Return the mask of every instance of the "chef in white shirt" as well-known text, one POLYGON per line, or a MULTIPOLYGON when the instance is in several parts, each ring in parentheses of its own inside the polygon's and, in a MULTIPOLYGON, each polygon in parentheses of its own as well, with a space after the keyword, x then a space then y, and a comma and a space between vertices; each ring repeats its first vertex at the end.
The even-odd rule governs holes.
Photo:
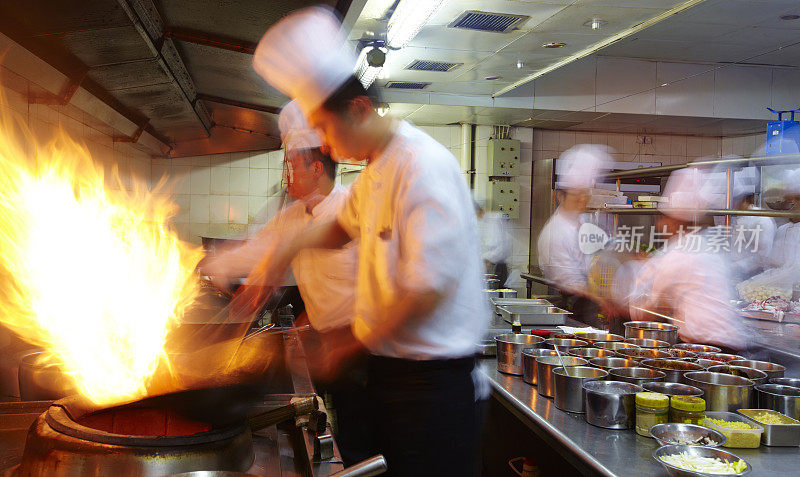
POLYGON ((486 211, 482 202, 476 200, 475 204, 483 259, 486 266, 486 273, 495 274, 499 282, 499 288, 505 288, 509 273, 507 261, 511 255, 512 250, 511 237, 508 224, 508 219, 498 212, 486 211))
POLYGON ((674 318, 672 323, 679 326, 678 336, 685 342, 719 345, 730 350, 744 350, 747 346, 745 330, 741 318, 730 303, 734 297, 728 260, 723 249, 717 250, 709 242, 713 229, 713 218, 697 211, 714 207, 715 194, 707 188, 707 179, 698 169, 688 168, 675 171, 669 177, 664 194, 668 202, 659 204, 663 214, 657 225, 659 232, 672 233, 665 246, 649 258, 638 275, 630 301, 630 316, 636 320, 661 320, 654 312, 674 318), (696 219, 698 229, 693 225, 696 219))
MULTIPOLYGON (((768 262, 769 267, 773 268, 800 264, 800 222, 792 218, 789 222, 782 225, 775 231, 774 239, 768 262)), ((800 169, 787 171, 783 184, 785 200, 794 204, 791 210, 796 212, 800 211, 800 169)))
POLYGON ((386 456, 390 475, 477 475, 481 402, 474 356, 476 345, 487 330, 490 313, 482 292, 482 269, 473 203, 457 161, 450 152, 418 128, 389 116, 381 117, 358 79, 353 76, 355 57, 346 47, 339 20, 329 8, 312 7, 292 13, 274 25, 261 39, 254 55, 254 69, 274 87, 294 98, 330 147, 333 157, 368 161, 353 185, 350 197, 336 221, 308 230, 300 239, 278 249, 260 265, 260 272, 268 277, 280 274, 299 250, 318 247, 337 248, 356 238, 360 241, 354 332, 356 340, 341 343, 330 359, 335 364, 364 349, 368 354, 367 393, 374 450, 386 456))
POLYGON ((543 228, 539 236, 537 246, 539 264, 545 278, 555 283, 559 289, 573 296, 576 317, 594 326, 597 313, 597 309, 588 302, 592 298, 588 288, 588 274, 592 255, 583 252, 579 245, 579 230, 582 223, 581 216, 586 213, 591 190, 596 184, 598 176, 607 168, 613 160, 604 146, 584 144, 575 146, 562 154, 556 163, 557 182, 556 183, 558 207, 543 228))
MULTIPOLYGON (((224 287, 227 280, 249 274, 265 253, 278 244, 295 240, 310 225, 334 220, 343 208, 349 194, 349 189, 335 183, 336 163, 321 149, 322 143, 319 134, 308 126, 299 108, 293 101, 282 107, 278 120, 286 158, 284 174, 288 196, 295 201, 276 215, 253 237, 239 247, 223 252, 208 261, 203 267, 204 272, 212 276, 218 285, 224 287)), ((307 318, 313 331, 303 335, 312 376, 324 365, 325 347, 351 334, 351 327, 355 314, 355 295, 358 248, 354 241, 340 249, 307 249, 297 254, 291 262, 291 268, 305 306, 305 312, 298 320, 299 325, 307 318)), ((371 456, 360 451, 366 438, 362 435, 363 413, 359 403, 363 390, 348 376, 341 376, 337 379, 322 382, 323 387, 330 395, 337 413, 337 442, 343 458, 349 465, 371 456)))
MULTIPOLYGON (((772 248, 777 226, 774 218, 770 217, 750 216, 734 216, 731 220, 731 232, 732 236, 731 251, 732 271, 737 281, 745 280, 756 274, 767 265, 772 248)), ((763 210, 755 205, 755 193, 758 182, 758 173, 755 167, 747 167, 740 171, 736 171, 734 175, 733 202, 734 208, 742 210, 763 210)))

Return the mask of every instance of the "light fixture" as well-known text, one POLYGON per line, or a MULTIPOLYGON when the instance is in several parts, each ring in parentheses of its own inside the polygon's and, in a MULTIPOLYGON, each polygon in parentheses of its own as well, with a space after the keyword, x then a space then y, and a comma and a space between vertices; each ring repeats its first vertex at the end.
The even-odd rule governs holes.
POLYGON ((368 88, 375 80, 382 73, 386 55, 386 49, 375 45, 368 45, 362 49, 357 60, 354 73, 361 82, 364 88, 368 88))
POLYGON ((565 44, 567 43, 559 42, 550 42, 542 45, 543 48, 553 49, 556 48, 561 48, 567 45, 565 44))
POLYGON ((387 103, 379 103, 376 108, 376 111, 378 115, 382 117, 386 115, 389 111, 391 106, 387 103))
POLYGON ((401 0, 389 19, 387 31, 387 43, 392 48, 398 49, 407 45, 418 33, 421 29, 441 6, 444 0, 427 0, 422 2, 413 0, 401 0))
POLYGON ((518 60, 516 64, 516 67, 519 69, 523 68, 524 64, 521 60, 518 60))
POLYGON ((785 14, 778 17, 782 20, 789 21, 800 19, 800 15, 796 14, 785 14))
POLYGON ((583 24, 583 26, 591 28, 593 30, 598 30, 604 27, 608 22, 605 20, 594 18, 587 21, 583 24))
POLYGON ((490 81, 502 79, 502 76, 498 75, 491 75, 493 76, 488 76, 484 79, 490 81))

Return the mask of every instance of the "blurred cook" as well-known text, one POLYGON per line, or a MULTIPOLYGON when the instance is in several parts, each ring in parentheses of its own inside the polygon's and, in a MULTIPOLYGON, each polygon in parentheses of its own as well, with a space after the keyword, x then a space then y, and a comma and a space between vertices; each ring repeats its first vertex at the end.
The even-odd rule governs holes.
POLYGON ((579 231, 582 223, 581 216, 586 213, 591 191, 603 170, 607 168, 613 160, 604 146, 584 144, 572 147, 560 156, 556 164, 557 179, 556 186, 557 208, 540 233, 537 245, 539 264, 545 278, 553 282, 563 291, 572 295, 573 309, 577 318, 591 325, 596 325, 597 308, 589 302, 588 276, 592 255, 583 252, 579 245, 579 231))
POLYGON ((380 116, 354 72, 355 56, 346 47, 339 20, 329 8, 311 7, 292 13, 274 25, 261 39, 254 56, 254 69, 272 85, 295 99, 312 125, 322 133, 335 158, 350 158, 368 162, 352 186, 351 194, 337 219, 304 232, 297 240, 284 244, 263 261, 259 272, 268 277, 281 273, 290 259, 303 249, 324 247, 337 248, 355 239, 360 240, 354 331, 356 340, 341 342, 329 360, 334 366, 365 349, 367 353, 367 394, 374 451, 386 456, 390 475, 476 475, 480 429, 480 405, 476 386, 475 343, 482 338, 488 326, 489 310, 482 293, 482 274, 475 211, 458 163, 451 153, 428 135, 407 122, 380 116))
POLYGON ((663 214, 657 223, 657 232, 670 234, 666 244, 649 258, 639 273, 630 303, 630 315, 637 320, 661 320, 654 312, 672 317, 681 340, 690 343, 714 344, 733 350, 746 349, 745 334, 741 318, 730 303, 734 297, 728 259, 710 243, 712 235, 720 232, 713 228, 713 219, 699 211, 720 206, 713 203, 716 197, 724 197, 720 192, 709 190, 707 178, 697 169, 689 168, 675 171, 669 177, 664 193, 669 202, 659 204, 663 214))
POLYGON ((509 273, 507 262, 512 252, 511 238, 508 225, 508 219, 498 212, 486 211, 483 203, 476 201, 475 206, 478 219, 478 228, 482 252, 486 273, 495 274, 499 282, 499 288, 505 288, 509 273))
MULTIPOLYGON (((204 266, 204 271, 217 279, 247 275, 267 251, 276 244, 295 240, 309 225, 334 220, 343 208, 349 193, 348 189, 335 183, 337 164, 321 149, 322 143, 318 133, 308 126, 302 112, 293 101, 283 106, 278 119, 285 154, 284 177, 287 187, 287 194, 295 201, 268 222, 264 228, 242 246, 222 253, 204 266)), ((303 335, 308 357, 320 359, 326 354, 324 348, 350 334, 355 312, 355 289, 358 249, 354 242, 344 247, 336 250, 314 249, 304 250, 297 254, 291 262, 291 269, 305 305, 305 314, 314 331, 303 335)), ((342 456, 349 462, 356 462, 371 456, 360 453, 363 412, 356 403, 361 392, 346 376, 331 382, 324 382, 324 390, 330 394, 338 416, 337 441, 342 456)), ((314 376, 315 363, 311 362, 310 370, 314 376)))
MULTIPOLYGON (((731 232, 732 236, 731 247, 732 272, 738 281, 746 280, 757 273, 767 265, 772 248, 777 226, 774 218, 770 217, 750 216, 734 216, 731 220, 731 232)), ((759 181, 757 168, 753 167, 747 167, 734 173, 733 208, 741 210, 763 210, 755 204, 756 187, 759 181)))
MULTIPOLYGON (((789 222, 782 225, 775 231, 774 239, 768 261, 769 267, 773 268, 800 264, 800 220, 796 219, 790 219, 789 222)), ((784 196, 784 201, 793 204, 788 211, 800 212, 800 169, 786 171, 783 182, 784 196)))

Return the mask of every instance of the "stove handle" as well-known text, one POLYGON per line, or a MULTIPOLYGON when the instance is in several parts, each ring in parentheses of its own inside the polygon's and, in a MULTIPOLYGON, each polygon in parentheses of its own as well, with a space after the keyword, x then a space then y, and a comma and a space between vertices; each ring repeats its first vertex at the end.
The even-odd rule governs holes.
POLYGON ((385 458, 381 455, 376 455, 357 464, 341 471, 335 474, 331 474, 330 477, 370 477, 382 474, 387 470, 387 466, 385 458))

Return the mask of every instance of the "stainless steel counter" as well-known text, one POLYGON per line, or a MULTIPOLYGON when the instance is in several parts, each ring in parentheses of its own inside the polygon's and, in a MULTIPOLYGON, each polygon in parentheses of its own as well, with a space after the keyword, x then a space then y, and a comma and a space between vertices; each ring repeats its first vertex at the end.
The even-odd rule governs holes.
MULTIPOLYGON (((610 476, 667 476, 665 470, 652 458, 652 453, 658 446, 655 440, 640 436, 632 430, 612 430, 596 427, 587 423, 582 415, 563 412, 555 407, 552 400, 537 394, 536 387, 524 383, 520 377, 502 374, 496 370, 495 359, 485 359, 482 365, 482 371, 489 379, 492 389, 492 396, 555 450, 576 466, 583 474, 610 476)), ((798 475, 800 464, 800 447, 787 448, 762 446, 758 449, 729 449, 748 462, 753 466, 752 476, 798 475)))

